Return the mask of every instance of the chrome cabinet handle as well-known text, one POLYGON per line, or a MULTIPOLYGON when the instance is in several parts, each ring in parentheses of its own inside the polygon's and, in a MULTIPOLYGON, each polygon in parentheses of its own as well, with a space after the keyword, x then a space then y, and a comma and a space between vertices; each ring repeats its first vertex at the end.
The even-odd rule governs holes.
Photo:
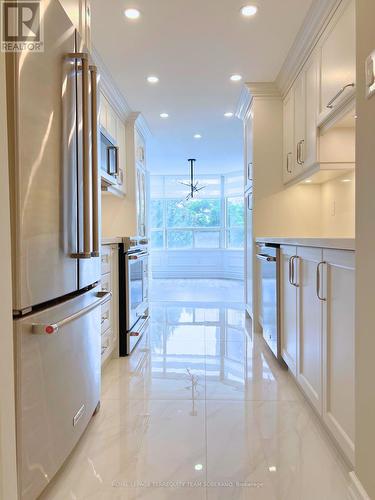
POLYGON ((291 158, 292 154, 290 151, 288 154, 287 152, 287 162, 286 167, 287 173, 291 174, 292 173, 292 169, 289 169, 289 163, 290 165, 289 159, 291 158))
POLYGON ((292 271, 292 267, 293 257, 289 257, 289 282, 292 286, 293 284, 292 271))
POLYGON ((324 260, 317 265, 316 282, 316 292, 317 296, 320 301, 326 301, 326 298, 323 298, 320 294, 320 287, 321 283, 320 272, 320 267, 326 263, 324 260))
POLYGON ((252 180, 251 172, 251 168, 253 164, 252 162, 249 162, 247 168, 247 176, 248 180, 252 180))
POLYGON ((89 149, 89 110, 88 106, 89 92, 89 73, 88 54, 79 52, 75 53, 70 53, 65 56, 69 59, 80 60, 82 69, 82 127, 83 149, 82 153, 83 169, 83 217, 84 221, 83 228, 83 253, 78 248, 78 252, 71 255, 73 258, 84 259, 88 259, 92 257, 91 240, 91 215, 90 211, 91 205, 91 176, 89 160, 90 160, 89 149))
POLYGON ((299 260, 299 256, 296 255, 291 258, 292 260, 292 282, 291 284, 298 289, 299 285, 295 279, 297 273, 295 273, 295 262, 299 260))
POLYGON ((97 93, 97 66, 89 66, 91 79, 91 108, 92 130, 92 196, 93 204, 92 208, 93 214, 93 249, 91 255, 93 257, 99 257, 100 253, 99 219, 99 182, 98 159, 98 116, 97 93))
POLYGON ((303 165, 304 161, 302 159, 302 146, 304 142, 304 140, 302 140, 298 142, 297 147, 297 162, 299 165, 303 165))
POLYGON ((343 92, 348 88, 353 88, 355 87, 355 83, 349 83, 341 88, 338 92, 329 102, 326 107, 329 109, 333 109, 334 105, 335 100, 336 101, 338 97, 340 97, 343 92))
POLYGON ((56 323, 52 324, 36 324, 36 323, 32 325, 32 333, 35 334, 49 334, 47 335, 58 333, 59 330, 67 324, 72 322, 88 313, 94 309, 110 300, 112 294, 109 292, 98 292, 97 294, 98 300, 89 305, 77 312, 68 317, 61 320, 56 323))

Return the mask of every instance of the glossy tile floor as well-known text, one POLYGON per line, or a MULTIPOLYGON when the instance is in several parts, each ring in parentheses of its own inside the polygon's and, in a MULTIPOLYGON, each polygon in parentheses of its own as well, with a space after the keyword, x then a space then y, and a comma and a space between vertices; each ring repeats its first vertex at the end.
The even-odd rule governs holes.
POLYGON ((116 499, 185 500, 247 499, 256 500, 342 500, 347 498, 347 471, 287 372, 280 368, 258 336, 252 339, 241 302, 229 302, 231 295, 226 282, 221 285, 225 290, 220 301, 191 301, 196 295, 192 281, 186 283, 184 294, 187 301, 166 302, 161 281, 153 291, 159 290, 161 302, 152 302, 152 321, 148 334, 144 336, 133 355, 125 359, 113 359, 105 369, 102 386, 102 406, 64 468, 42 498, 56 500, 109 500, 116 499))

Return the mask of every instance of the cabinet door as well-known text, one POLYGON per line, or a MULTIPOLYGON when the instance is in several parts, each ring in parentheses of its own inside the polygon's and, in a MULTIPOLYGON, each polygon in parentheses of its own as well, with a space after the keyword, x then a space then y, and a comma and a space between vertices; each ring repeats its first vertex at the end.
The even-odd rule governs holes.
POLYGON ((147 236, 146 219, 146 175, 142 168, 136 166, 137 175, 136 179, 137 189, 137 235, 143 237, 147 236))
POLYGON ((322 354, 321 350, 322 342, 322 302, 317 295, 323 293, 318 288, 318 272, 320 269, 321 275, 321 284, 323 278, 322 274, 323 266, 319 265, 322 261, 322 250, 315 248, 305 248, 299 247, 296 254, 300 257, 299 264, 300 273, 298 293, 297 297, 298 303, 298 349, 297 372, 297 380, 306 395, 319 413, 322 414, 322 354))
POLYGON ((343 2, 349 4, 338 15, 334 21, 321 47, 321 81, 320 118, 321 119, 328 114, 344 100, 354 90, 349 87, 331 103, 332 108, 328 108, 329 103, 334 99, 342 88, 356 82, 355 74, 356 70, 355 13, 355 0, 349 2, 343 2))
POLYGON ((245 195, 246 217, 246 309, 249 315, 253 317, 253 249, 253 194, 251 190, 245 195))
POLYGON ((354 464, 354 424, 355 402, 354 377, 355 337, 355 252, 331 250, 324 250, 322 259, 326 262, 325 267, 324 293, 323 324, 323 385, 324 389, 323 414, 324 421, 336 439, 339 445, 349 460, 354 464))
POLYGON ((117 181, 118 187, 125 195, 126 191, 126 156, 125 125, 118 118, 117 125, 117 133, 118 155, 118 174, 117 181))
POLYGON ((305 80, 305 74, 303 70, 294 85, 294 143, 295 165, 295 175, 299 175, 302 171, 305 159, 306 137, 306 103, 305 80))
POLYGON ((297 298, 298 276, 298 258, 296 258, 296 247, 290 246, 282 246, 281 249, 281 347, 282 357, 295 377, 297 370, 297 298))
POLYGON ((105 129, 107 129, 107 116, 108 102, 104 95, 100 92, 100 110, 99 117, 100 125, 105 129))
POLYGON ((250 113, 248 120, 245 125, 245 150, 246 154, 245 165, 245 191, 252 187, 253 183, 253 119, 250 113))
POLYGON ((117 142, 117 125, 118 119, 117 115, 115 111, 109 103, 108 102, 107 111, 107 120, 106 127, 107 131, 110 135, 114 141, 116 144, 117 142))
POLYGON ((314 165, 317 161, 317 142, 318 132, 317 127, 318 105, 318 95, 319 91, 318 86, 319 79, 318 70, 318 59, 317 54, 313 54, 307 64, 304 70, 305 74, 305 146, 302 150, 304 155, 304 168, 308 168, 314 165))
POLYGON ((283 149, 283 179, 284 183, 288 183, 294 176, 295 170, 294 165, 295 161, 294 146, 294 94, 292 89, 284 100, 283 107, 283 140, 284 144, 283 149))

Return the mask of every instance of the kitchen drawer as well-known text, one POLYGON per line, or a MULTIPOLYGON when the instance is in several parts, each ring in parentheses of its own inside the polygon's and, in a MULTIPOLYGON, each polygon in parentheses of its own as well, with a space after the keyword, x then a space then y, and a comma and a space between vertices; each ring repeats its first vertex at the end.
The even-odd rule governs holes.
POLYGON ((108 292, 112 292, 111 273, 107 273, 107 274, 102 275, 101 280, 101 287, 102 291, 108 292))
POLYGON ((101 247, 101 273, 102 275, 108 273, 110 273, 111 269, 111 247, 106 245, 105 245, 101 247))
POLYGON ((101 308, 101 333, 103 334, 111 325, 111 301, 107 301, 101 308))
POLYGON ((101 355, 102 365, 106 360, 109 356, 110 356, 114 349, 115 348, 116 338, 113 330, 111 328, 106 331, 104 335, 102 335, 101 351, 101 355))

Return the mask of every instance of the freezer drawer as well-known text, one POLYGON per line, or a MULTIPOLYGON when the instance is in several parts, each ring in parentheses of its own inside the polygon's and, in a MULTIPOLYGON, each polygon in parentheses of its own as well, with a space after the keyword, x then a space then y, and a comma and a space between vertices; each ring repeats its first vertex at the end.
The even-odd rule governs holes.
POLYGON ((101 309, 103 302, 110 298, 110 294, 105 294, 97 287, 80 296, 38 313, 14 321, 14 329, 16 349, 16 381, 17 449, 20 490, 22 499, 34 500, 51 480, 78 441, 90 420, 100 399, 101 322, 101 309))

